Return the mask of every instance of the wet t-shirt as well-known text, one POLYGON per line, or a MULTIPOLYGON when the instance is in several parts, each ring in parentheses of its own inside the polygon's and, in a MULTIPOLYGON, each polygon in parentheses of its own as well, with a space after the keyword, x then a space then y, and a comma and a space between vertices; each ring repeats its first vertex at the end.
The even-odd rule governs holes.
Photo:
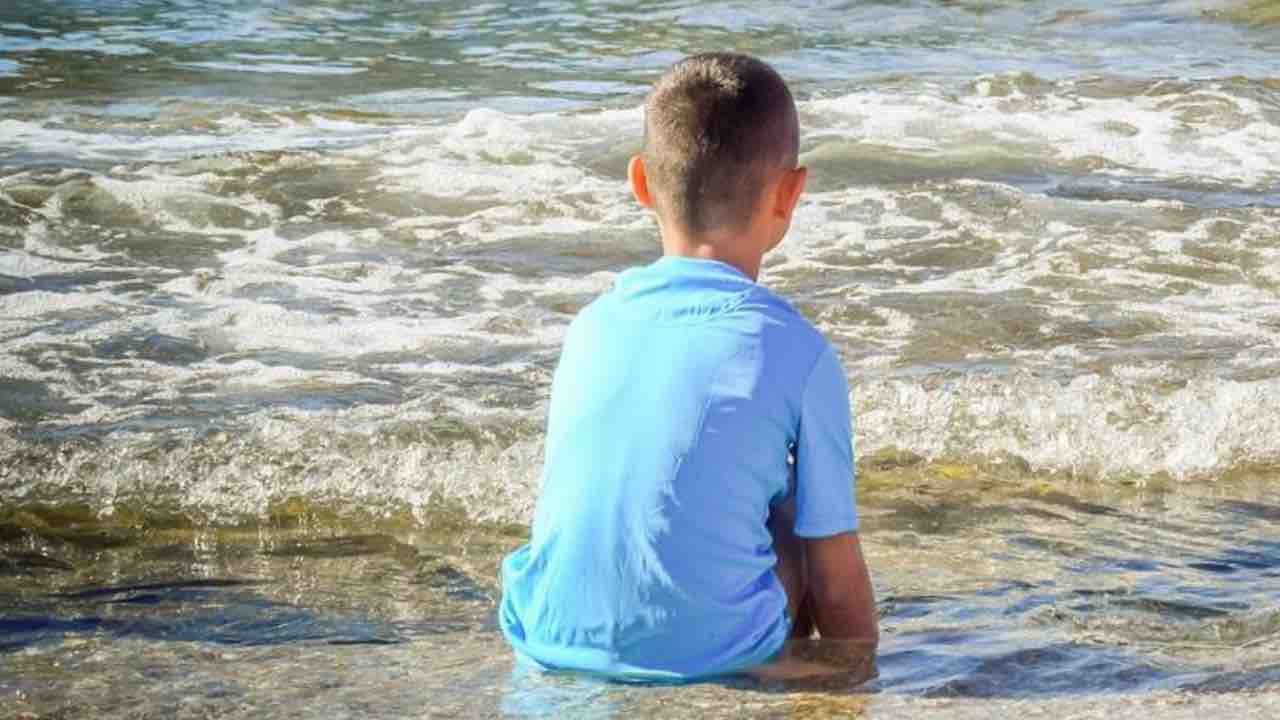
POLYGON ((793 474, 798 536, 825 537, 857 529, 847 381, 836 355, 824 338, 784 301, 731 266, 715 261, 669 256, 621 275, 614 288, 580 312, 568 331, 551 393, 542 484, 529 543, 504 560, 500 625, 519 657, 548 668, 586 671, 626 680, 684 680, 729 673, 765 662, 780 650, 789 631, 785 592, 774 570, 776 559, 766 524, 772 505, 787 498, 793 474))

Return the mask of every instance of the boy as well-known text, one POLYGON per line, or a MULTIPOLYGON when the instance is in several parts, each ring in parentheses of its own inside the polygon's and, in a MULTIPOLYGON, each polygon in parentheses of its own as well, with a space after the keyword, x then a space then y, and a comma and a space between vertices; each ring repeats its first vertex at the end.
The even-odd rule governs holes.
POLYGON ((644 150, 630 161, 629 179, 637 201, 657 215, 665 257, 620 275, 614 288, 583 309, 568 331, 551 392, 543 483, 529 543, 504 561, 500 625, 520 658, 548 668, 584 671, 622 680, 688 680, 755 669, 778 658, 789 635, 808 637, 815 626, 823 638, 844 639, 873 648, 879 634, 870 581, 858 542, 847 384, 837 356, 825 339, 783 300, 755 283, 763 255, 782 241, 805 183, 807 169, 798 167, 799 128, 795 104, 783 80, 764 62, 738 54, 704 54, 684 59, 661 77, 646 102, 644 150))

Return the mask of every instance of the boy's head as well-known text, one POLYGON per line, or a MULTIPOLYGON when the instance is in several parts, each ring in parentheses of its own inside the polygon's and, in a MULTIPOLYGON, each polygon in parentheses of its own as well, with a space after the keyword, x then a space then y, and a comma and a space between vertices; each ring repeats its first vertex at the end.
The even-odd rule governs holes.
POLYGON ((779 182, 787 179, 785 219, 789 224, 791 210, 803 186, 804 172, 798 168, 799 129, 795 103, 784 81, 768 64, 744 54, 712 53, 688 57, 670 68, 657 82, 645 103, 644 148, 638 158, 641 177, 637 183, 635 159, 631 178, 641 202, 656 209, 665 233, 673 227, 684 236, 697 237, 747 232, 759 214, 772 210, 779 182))

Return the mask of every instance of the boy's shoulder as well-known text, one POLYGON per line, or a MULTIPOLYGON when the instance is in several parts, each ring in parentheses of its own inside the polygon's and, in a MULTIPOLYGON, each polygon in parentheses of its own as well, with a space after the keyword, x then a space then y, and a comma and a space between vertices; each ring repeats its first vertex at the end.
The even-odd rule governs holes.
POLYGON ((654 310, 653 318, 658 325, 670 322, 676 314, 691 324, 720 317, 729 322, 749 317, 760 318, 768 334, 790 343, 795 351, 806 345, 818 354, 828 346, 828 340, 816 326, 786 298, 770 288, 744 276, 736 277, 726 274, 718 277, 715 287, 718 292, 682 299, 692 304, 674 310, 666 304, 670 299, 663 296, 671 289, 663 273, 654 271, 654 265, 641 265, 624 270, 616 276, 611 287, 585 306, 573 321, 574 325, 636 321, 638 316, 654 310))

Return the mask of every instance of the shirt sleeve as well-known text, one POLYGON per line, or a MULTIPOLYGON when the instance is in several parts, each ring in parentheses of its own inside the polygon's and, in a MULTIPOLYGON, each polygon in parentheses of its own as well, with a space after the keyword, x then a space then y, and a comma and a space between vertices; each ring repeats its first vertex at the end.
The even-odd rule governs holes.
POLYGON ((827 345, 811 371, 803 392, 801 416, 795 451, 796 475, 796 511, 795 534, 802 537, 819 538, 858 530, 848 384, 839 360, 831 347, 827 345))

